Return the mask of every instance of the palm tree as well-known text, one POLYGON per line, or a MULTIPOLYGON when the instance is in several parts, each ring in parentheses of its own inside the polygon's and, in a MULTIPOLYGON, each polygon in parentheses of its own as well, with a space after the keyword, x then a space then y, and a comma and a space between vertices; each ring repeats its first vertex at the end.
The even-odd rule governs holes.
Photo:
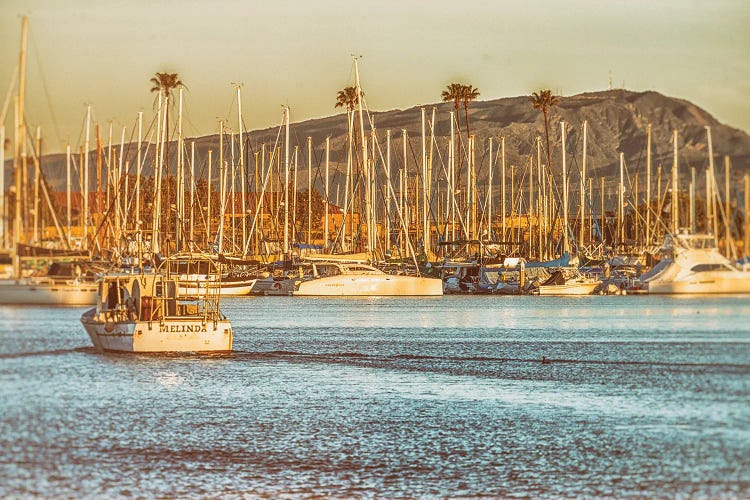
MULTIPOLYGON (((180 80, 177 73, 158 72, 149 80, 152 85, 151 92, 157 92, 163 96, 165 100, 165 106, 164 104, 165 114, 166 130, 169 131, 169 114, 168 114, 170 98, 174 89, 180 87, 185 87, 184 83, 180 80)), ((171 197, 169 179, 170 174, 169 163, 169 138, 166 142, 165 158, 167 159, 167 185, 166 187, 167 211, 171 203, 171 197)), ((170 234, 170 225, 171 217, 166 217, 167 222, 166 233, 170 234)))
POLYGON ((470 102, 477 99, 480 95, 479 89, 475 88, 471 85, 462 85, 461 98, 463 102, 465 110, 466 127, 467 131, 467 137, 471 136, 470 135, 469 121, 468 110, 470 102))
POLYGON ((530 101, 534 109, 539 109, 543 114, 545 130, 547 163, 549 167, 551 163, 549 135, 549 112, 552 107, 556 106, 559 101, 559 97, 552 94, 551 89, 540 90, 539 94, 535 92, 530 97, 530 101))
POLYGON ((441 96, 443 102, 453 102, 456 112, 457 122, 457 126, 460 136, 460 117, 459 108, 463 98, 463 93, 464 85, 457 83, 451 83, 442 91, 441 96))
MULTIPOLYGON (((347 86, 342 90, 338 91, 337 96, 335 107, 346 107, 347 111, 352 111, 356 108, 359 103, 359 98, 356 87, 351 86, 347 86)), ((365 95, 360 89, 360 93, 363 97, 365 95)))

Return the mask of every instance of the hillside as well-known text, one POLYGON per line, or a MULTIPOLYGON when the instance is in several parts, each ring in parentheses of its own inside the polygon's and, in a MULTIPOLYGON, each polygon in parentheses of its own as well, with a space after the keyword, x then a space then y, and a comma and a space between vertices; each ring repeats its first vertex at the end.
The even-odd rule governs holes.
MULTIPOLYGON (((679 165, 685 176, 690 167, 703 168, 708 164, 706 126, 710 126, 717 165, 721 164, 723 155, 730 155, 735 174, 742 172, 750 165, 750 136, 742 131, 720 123, 706 111, 685 100, 668 97, 656 92, 635 92, 622 90, 586 93, 561 98, 550 117, 550 138, 553 164, 556 171, 560 169, 560 119, 568 123, 568 157, 571 171, 576 172, 582 153, 582 122, 588 120, 588 170, 595 177, 618 175, 619 151, 624 153, 628 172, 645 171, 647 124, 652 123, 652 144, 654 175, 657 166, 662 165, 666 174, 672 166, 672 130, 679 131, 679 165)), ((526 166, 530 154, 536 154, 534 143, 536 136, 544 137, 544 127, 541 113, 531 107, 527 96, 472 102, 469 113, 471 131, 478 138, 476 154, 480 183, 486 178, 487 137, 505 137, 507 165, 526 166)), ((312 137, 316 169, 322 162, 326 136, 331 136, 332 175, 342 167, 346 137, 346 115, 337 115, 291 124, 292 142, 300 145, 300 162, 302 178, 306 178, 306 137, 312 137)), ((391 128, 393 136, 393 164, 395 169, 402 165, 401 129, 406 129, 411 139, 411 145, 408 153, 410 170, 417 166, 421 153, 421 107, 414 108, 371 113, 384 150, 385 131, 391 128)), ((449 112, 454 109, 452 103, 435 104, 437 115, 435 130, 439 149, 444 161, 447 157, 447 142, 450 129, 449 112)), ((57 154, 45 157, 43 165, 53 189, 63 189, 65 180, 65 156, 57 154)), ((196 138, 196 155, 200 173, 209 149, 214 151, 215 170, 218 163, 218 134, 196 138)), ((274 128, 250 132, 248 162, 252 164, 252 151, 257 151, 261 143, 273 145, 279 129, 274 128)), ((465 143, 465 119, 461 108, 461 125, 465 143)), ((434 105, 425 105, 428 120, 434 105)), ((176 148, 171 146, 171 157, 175 155, 176 148)), ((145 172, 149 176, 152 170, 147 166, 145 172)), ((134 146, 125 151, 134 151, 134 146)), ((439 159, 436 168, 440 170, 439 159)))

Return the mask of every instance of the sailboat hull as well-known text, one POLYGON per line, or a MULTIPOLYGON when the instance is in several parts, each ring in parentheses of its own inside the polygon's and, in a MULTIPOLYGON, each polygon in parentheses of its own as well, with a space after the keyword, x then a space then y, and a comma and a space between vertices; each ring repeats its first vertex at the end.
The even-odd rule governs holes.
POLYGON ((87 305, 92 305, 96 303, 97 295, 97 284, 57 284, 48 282, 36 283, 13 280, 0 282, 0 304, 47 305, 64 305, 68 306, 87 305))

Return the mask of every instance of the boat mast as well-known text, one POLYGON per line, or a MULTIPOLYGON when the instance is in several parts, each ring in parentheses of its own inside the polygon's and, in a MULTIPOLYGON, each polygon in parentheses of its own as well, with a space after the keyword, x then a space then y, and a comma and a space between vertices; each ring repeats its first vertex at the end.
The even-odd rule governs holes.
MULTIPOLYGON (((672 197, 671 195, 672 203, 671 209, 672 219, 672 233, 677 234, 679 227, 678 186, 678 134, 677 130, 673 130, 673 158, 672 181, 672 197)), ((710 130, 709 132, 709 150, 710 148, 710 130)), ((711 164, 712 162, 712 156, 711 158, 711 164)))
POLYGON ((429 237, 427 227, 428 222, 427 213, 428 194, 427 175, 427 162, 426 139, 426 122, 425 107, 420 108, 421 114, 421 141, 422 163, 422 221, 423 251, 426 256, 429 246, 429 237))
POLYGON ((291 236, 292 242, 299 242, 299 235, 297 231, 297 218, 296 220, 297 209, 298 176, 298 162, 299 146, 295 144, 294 151, 294 162, 292 184, 293 188, 292 191, 293 195, 291 216, 292 220, 292 232, 291 236))
POLYGON ((580 199, 579 206, 580 204, 579 225, 579 243, 578 241, 579 251, 584 247, 584 222, 586 218, 585 201, 586 166, 587 156, 587 120, 584 120, 583 127, 583 141, 582 164, 582 169, 580 179, 580 199))
POLYGON ((489 152, 488 167, 488 183, 487 202, 488 206, 487 211, 487 231, 488 239, 492 242, 492 209, 493 181, 493 171, 494 167, 493 158, 493 138, 489 136, 488 143, 489 152))
POLYGON ((538 245, 538 251, 537 258, 541 259, 543 252, 543 217, 545 214, 543 207, 545 194, 543 178, 544 180, 543 168, 541 160, 541 139, 538 135, 536 138, 537 154, 537 176, 539 187, 537 199, 538 200, 537 219, 538 245))
POLYGON ((290 110, 288 106, 284 108, 285 128, 285 146, 284 169, 285 180, 284 181, 284 234, 283 251, 285 260, 289 250, 289 166, 289 162, 290 146, 289 141, 290 133, 289 129, 290 119, 290 110))
POLYGON ((178 149, 177 168, 178 172, 176 181, 177 183, 175 225, 175 251, 181 251, 181 233, 183 232, 184 210, 184 160, 182 130, 183 100, 183 88, 180 86, 178 97, 178 130, 177 145, 178 149))
POLYGON ((328 249, 329 231, 329 173, 330 151, 330 136, 326 137, 325 166, 325 189, 324 212, 324 240, 323 245, 326 250, 328 249))
POLYGON ((224 161, 224 148, 223 144, 224 134, 224 126, 223 121, 220 121, 219 148, 219 188, 220 202, 219 213, 220 215, 218 231, 218 253, 220 256, 223 252, 224 227, 225 215, 225 200, 226 196, 225 191, 226 173, 226 165, 224 161))
POLYGON ((312 139, 309 135, 307 138, 308 160, 308 177, 307 208, 307 236, 306 240, 308 245, 310 245, 312 241, 311 237, 312 225, 311 217, 312 213, 312 139))
POLYGON ((138 112, 138 137, 137 158, 135 195, 136 199, 135 212, 135 229, 138 234, 138 240, 140 241, 141 220, 140 213, 140 196, 142 157, 142 122, 143 112, 138 112))
POLYGON ((455 231, 455 181, 455 133, 454 112, 450 111, 450 131, 449 154, 449 207, 451 222, 451 241, 455 241, 456 236, 455 231))
POLYGON ((195 209, 194 211, 195 203, 195 141, 191 141, 191 149, 190 172, 190 216, 189 241, 194 243, 194 229, 195 209))
POLYGON ((505 143, 505 139, 504 135, 501 139, 501 196, 502 218, 502 237, 501 239, 504 243, 506 240, 506 171, 506 166, 505 143))
POLYGON ((212 214, 211 197, 213 188, 212 179, 212 160, 213 150, 209 149, 208 152, 207 177, 207 191, 206 208, 207 212, 206 219, 206 246, 208 246, 210 241, 211 231, 211 222, 212 214))
POLYGON ((242 213, 240 218, 242 226, 242 236, 243 248, 246 248, 247 244, 246 217, 247 212, 246 201, 246 176, 244 156, 243 124, 242 117, 241 87, 237 84, 238 114, 239 146, 239 150, 241 193, 242 200, 241 207, 242 213))
MULTIPOLYGON (((367 162, 367 145, 365 139, 363 113, 363 93, 361 89, 357 58, 354 58, 355 81, 356 99, 360 130, 360 136, 362 148, 363 167, 369 172, 367 162)), ((366 202, 365 212, 367 217, 367 233, 366 235, 368 252, 373 250, 370 231, 371 220, 369 212, 370 208, 368 205, 371 200, 367 199, 366 202)), ((366 191, 366 196, 369 195, 370 186, 369 185, 369 176, 367 176, 368 181, 366 191)))
POLYGON ((696 171, 695 167, 691 167, 691 173, 690 194, 689 192, 690 200, 690 225, 691 235, 696 233, 696 179, 696 171))
POLYGON ((650 122, 647 127, 647 144, 646 187, 646 227, 645 242, 647 246, 651 243, 651 189, 651 130, 652 128, 650 122))
POLYGON ((725 228, 725 237, 726 247, 734 249, 731 238, 730 229, 731 219, 730 208, 730 164, 729 155, 724 155, 725 173, 725 204, 723 217, 725 228))
POLYGON ((620 152, 619 158, 620 172, 620 179, 618 189, 618 210, 617 233, 617 239, 616 244, 623 245, 624 241, 624 168, 624 153, 620 152))
POLYGON ((563 192, 563 253, 566 253, 570 251, 568 235, 568 185, 566 159, 566 131, 565 122, 561 120, 562 144, 562 170, 563 192))
POLYGON ((88 234, 89 212, 89 163, 90 131, 91 105, 87 106, 86 125, 86 135, 84 149, 85 153, 83 171, 84 182, 83 203, 83 241, 84 249, 88 250, 88 234))
POLYGON ((711 130, 709 126, 706 126, 708 142, 709 164, 710 188, 708 199, 711 209, 709 213, 710 214, 709 221, 712 225, 712 231, 718 242, 718 222, 716 200, 717 189, 716 184, 713 149, 712 144, 711 130))
POLYGON ((386 167, 385 172, 388 195, 386 197, 384 225, 385 229, 385 251, 387 252, 391 246, 390 230, 391 218, 391 198, 393 194, 391 188, 391 131, 389 128, 386 132, 386 167))

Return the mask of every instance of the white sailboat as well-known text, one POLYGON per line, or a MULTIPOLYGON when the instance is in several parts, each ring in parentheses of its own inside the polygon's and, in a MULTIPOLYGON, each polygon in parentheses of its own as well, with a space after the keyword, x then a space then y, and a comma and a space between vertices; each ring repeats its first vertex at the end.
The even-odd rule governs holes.
POLYGON ((176 261, 169 259, 163 265, 160 273, 132 275, 106 275, 99 281, 97 306, 85 312, 81 317, 81 321, 97 351, 134 352, 228 352, 232 350, 233 335, 231 323, 219 310, 219 296, 209 288, 202 296, 180 294, 176 275, 176 261))
POLYGON ((207 290, 214 294, 218 294, 222 296, 242 296, 249 295, 257 279, 236 273, 224 272, 218 262, 218 257, 213 255, 189 253, 180 253, 169 257, 176 262, 176 269, 179 293, 183 295, 204 295, 207 290))
POLYGON ((97 286, 93 278, 80 272, 80 266, 63 266, 58 263, 53 263, 45 276, 34 276, 0 280, 0 304, 19 305, 64 305, 69 306, 96 304, 97 286), (57 274, 56 270, 62 267, 71 268, 74 272, 63 273, 57 274))
POLYGON ((667 238, 664 249, 668 257, 662 260, 640 279, 647 284, 648 292, 654 294, 737 294, 750 293, 750 272, 738 269, 725 257, 719 253, 714 236, 705 234, 680 234, 667 238))

